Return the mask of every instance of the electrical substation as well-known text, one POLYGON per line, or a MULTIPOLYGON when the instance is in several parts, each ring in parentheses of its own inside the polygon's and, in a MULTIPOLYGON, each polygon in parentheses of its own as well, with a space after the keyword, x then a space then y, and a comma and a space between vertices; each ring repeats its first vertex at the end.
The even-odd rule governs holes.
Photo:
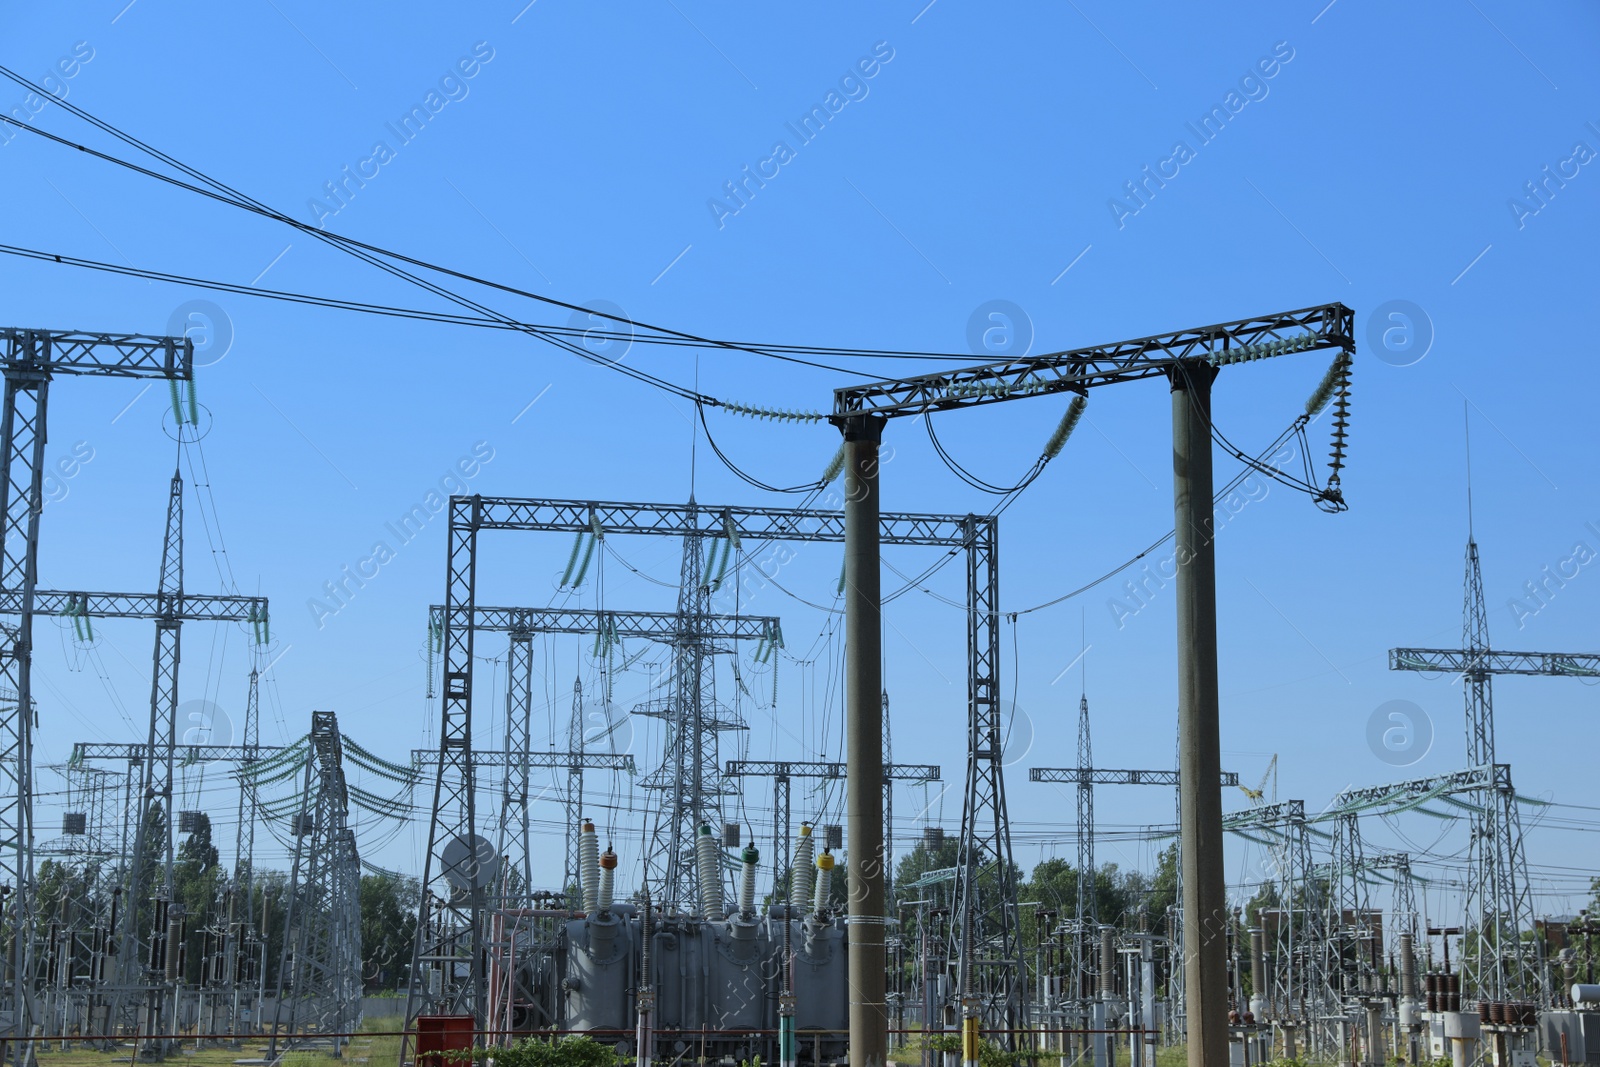
POLYGON ((1320 809, 1244 788, 1250 806, 1224 815, 1221 801, 1241 780, 1219 766, 1208 501, 1212 499, 1210 393, 1263 359, 1332 351, 1332 362, 1288 433, 1303 436, 1325 413, 1331 449, 1326 477, 1304 483, 1317 506, 1337 513, 1351 420, 1352 312, 1335 304, 1011 362, 839 390, 832 417, 845 439, 819 490, 843 475, 844 509, 456 496, 449 501, 445 597, 426 611, 429 687, 441 714, 437 746, 386 758, 343 734, 334 712, 312 712, 307 734, 287 747, 260 744, 260 671, 250 671, 241 745, 192 745, 178 735, 176 677, 182 624, 238 622, 264 647, 272 633, 266 597, 191 594, 183 588, 184 480, 170 479, 159 581, 153 593, 50 592, 33 579, 41 534, 39 461, 49 384, 103 376, 169 380, 180 428, 194 396, 188 339, 15 330, 6 332, 6 609, 10 611, 7 838, 32 846, 7 850, 11 1053, 26 1060, 33 1037, 163 1059, 189 1040, 262 1042, 273 1060, 285 1049, 346 1047, 363 1023, 361 856, 351 808, 393 818, 415 796, 432 799, 403 1004, 404 1061, 483 1041, 552 1032, 589 1035, 639 1060, 846 1062, 865 1040, 942 1059, 925 1034, 958 1035, 969 1060, 980 1040, 1042 1058, 1151 1067, 1168 1044, 1212 1042, 1238 1065, 1300 1055, 1376 1064, 1425 1057, 1526 1067, 1554 1047, 1600 1052, 1588 924, 1548 922, 1532 908, 1512 768, 1495 760, 1493 676, 1600 677, 1600 656, 1495 650, 1489 641, 1477 544, 1469 542, 1462 647, 1392 649, 1392 669, 1459 674, 1468 724, 1462 771, 1344 791, 1320 809), (998 516, 881 512, 876 453, 890 419, 1063 394, 1070 402, 1039 466, 1064 447, 1094 387, 1154 378, 1171 389, 1181 574, 1178 766, 1117 770, 1094 765, 1089 698, 1080 699, 1075 765, 1028 768, 1027 782, 1067 784, 1076 797, 1076 870, 1095 871, 1095 794, 1135 784, 1172 790, 1179 826, 1176 897, 1161 914, 1100 915, 1087 879, 1072 899, 1039 906, 1024 936, 1001 756, 998 516), (842 545, 848 747, 843 761, 731 759, 725 737, 745 725, 714 689, 716 656, 769 660, 785 648, 781 616, 719 613, 712 596, 765 547, 792 542, 842 545), (32 826, 29 634, 39 616, 67 617, 84 637, 111 618, 157 624, 148 736, 125 744, 80 743, 60 767, 79 803, 50 842, 32 826), (924 546, 965 568, 967 732, 963 766, 894 763, 876 633, 878 546, 924 546), (664 540, 680 557, 675 611, 480 605, 481 544, 516 534, 571 540, 562 585, 581 586, 597 554, 626 539, 664 540), (564 751, 535 746, 537 641, 578 634, 609 667, 629 642, 665 649, 671 672, 654 701, 613 712, 609 689, 590 702, 575 683, 564 751), (173 808, 178 775, 199 760, 227 763, 241 786, 235 870, 217 886, 219 920, 193 929, 173 889, 175 845, 202 814, 173 808), (1428 858, 1363 848, 1363 817, 1458 804, 1472 823, 1474 877, 1463 915, 1426 915, 1417 907, 1416 876, 1428 858), (892 885, 894 789, 959 779, 963 814, 947 852, 943 827, 928 824, 911 847, 954 860, 892 885), (632 877, 593 822, 585 776, 633 775, 650 799, 632 877), (1229 910, 1214 863, 1228 832, 1266 843, 1275 859, 1268 907, 1229 910), (293 842, 276 960, 269 958, 265 905, 250 856, 261 825, 293 842), (613 713, 660 720, 660 752, 616 752, 613 713), (554 803, 567 830, 562 854, 540 853, 529 834, 535 802, 554 803), (505 649, 504 707, 473 701, 483 648, 505 649), (45 855, 71 869, 75 890, 44 903, 34 863, 45 855), (818 781, 846 787, 843 823, 807 806, 818 781), (741 825, 742 795, 769 795, 772 824, 741 825), (396 787, 386 796, 347 781, 347 762, 396 787), (474 745, 475 720, 501 720, 501 746, 474 745), (560 783, 555 795, 535 796, 536 777, 560 783))
MULTIPOLYGON (((1369 774, 1326 796, 1278 780, 1279 758, 1244 760, 1219 676, 1219 643, 1249 644, 1218 600, 1249 568, 1215 549, 1226 503, 1247 477, 1281 488, 1305 556, 1327 563, 1342 515, 1364 504, 1358 312, 1340 301, 1005 359, 713 340, 547 297, 306 224, 126 134, 58 95, 56 104, 109 139, 84 159, 161 181, 383 271, 451 309, 434 311, 291 292, 2 246, 51 270, 88 269, 361 315, 499 331, 580 357, 601 380, 657 391, 685 410, 688 461, 739 477, 747 494, 612 491, 592 443, 472 484, 495 450, 481 445, 311 601, 315 624, 369 602, 396 545, 429 574, 427 595, 407 602, 428 725, 373 720, 352 689, 314 707, 283 707, 274 679, 295 670, 279 607, 304 593, 235 581, 214 490, 250 477, 204 447, 210 421, 194 337, 1 324, 0 490, 0 1067, 175 1062, 312 1067, 326 1059, 417 1067, 570 1062, 517 1058, 536 1045, 585 1050, 583 1064, 1156 1067, 1545 1067, 1600 1063, 1600 916, 1546 909, 1528 853, 1554 800, 1497 746, 1493 687, 1505 675, 1553 688, 1600 681, 1600 653, 1499 648, 1476 530, 1467 524, 1460 625, 1446 636, 1375 629, 1358 637, 1388 671, 1442 680, 1463 718, 1435 721, 1446 772, 1369 774), (1017 746, 1017 620, 1129 575, 1170 544, 1172 567, 1155 578, 1176 623, 1142 667, 1176 698, 1133 767, 1112 741, 1132 731, 1110 675, 1048 689, 1053 742, 1017 746), (1081 441, 1108 387, 1172 459, 1153 481, 1171 531, 1153 545, 1122 545, 1114 568, 1078 589, 1025 567, 1041 543, 1008 508, 1081 441), (82 513, 52 507, 48 417, 94 393, 152 389, 166 436, 135 422, 176 465, 118 467, 149 506, 102 523, 103 559, 47 550, 82 513), (700 350, 802 362, 893 357, 916 373, 836 381, 831 395, 746 402, 701 391, 700 350), (939 438, 975 408, 1043 411, 1053 427, 1015 485, 976 477, 939 438), (837 452, 800 486, 761 483, 724 446, 728 424, 808 432, 837 452), (924 430, 941 467, 994 504, 986 510, 920 510, 888 456, 901 428, 924 430), (98 676, 110 711, 68 749, 38 742, 67 704, 45 669, 59 649, 74 669, 98 676), (1279 437, 1236 445, 1217 400, 1250 396, 1269 367, 1305 399, 1266 415, 1279 437), (108 633, 151 649, 137 695, 117 696, 101 652, 108 633), (913 662, 886 607, 906 597, 948 643, 913 662), (598 328, 531 323, 482 301, 485 291, 601 322, 598 328), (897 695, 910 670, 942 678, 945 708, 897 695), (593 494, 550 496, 559 465, 581 466, 593 494), (1129 798, 1158 798, 1160 825, 1125 822, 1129 798), (1400 851, 1395 828, 1433 825, 1442 836, 1400 851), (1107 858, 1130 841, 1156 869, 1131 871, 1107 858), (585 347, 597 337, 648 355, 602 360, 585 347), (137 530, 161 544, 148 561, 115 540, 137 530), (694 350, 694 387, 678 365, 650 361, 694 350)), ((1090 654, 1086 622, 1041 614, 1057 645, 1090 654)), ((58 151, 82 147, 15 121, 58 151)), ((626 418, 605 412, 595 435, 615 435, 626 418)))

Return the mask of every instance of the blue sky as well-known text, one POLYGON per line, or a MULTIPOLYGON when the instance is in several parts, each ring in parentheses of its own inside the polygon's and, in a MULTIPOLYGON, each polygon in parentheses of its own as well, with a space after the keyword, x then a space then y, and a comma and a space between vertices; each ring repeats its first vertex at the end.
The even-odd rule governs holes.
MULTIPOLYGON (((1252 784, 1278 753, 1278 794, 1318 808, 1339 788, 1458 768, 1465 753, 1458 688, 1385 669, 1390 646, 1458 642, 1466 513, 1463 411, 1470 411, 1476 523, 1497 647, 1594 650, 1600 568, 1570 561, 1600 547, 1590 336, 1600 184, 1595 8, 1570 2, 1530 11, 1492 0, 1394 10, 1358 1, 1234 5, 1225 12, 1088 3, 823 5, 777 14, 671 0, 603 9, 544 0, 365 12, 282 0, 216 5, 118 1, 7 9, 0 62, 150 143, 304 221, 557 298, 717 338, 1004 355, 1029 334, 1040 352, 1341 300, 1355 309, 1362 342, 1355 372, 1347 514, 1328 517, 1282 485, 1254 495, 1218 536, 1224 763, 1252 784), (1387 700, 1411 700, 1433 726, 1427 754, 1400 768, 1368 748, 1368 721, 1387 700), (1570 575, 1535 612, 1508 605, 1547 565, 1570 575), (992 300, 1020 310, 1012 336, 984 332, 992 300), (821 133, 799 128, 817 106, 831 115, 821 133)), ((436 706, 424 697, 426 606, 443 596, 444 519, 434 519, 333 615, 310 604, 478 447, 473 492, 643 501, 785 503, 742 484, 694 441, 689 405, 528 338, 313 309, 0 257, 4 324, 155 333, 210 323, 197 390, 212 426, 189 481, 188 588, 237 587, 271 597, 274 635, 263 740, 301 735, 313 708, 337 710, 344 731, 390 759, 432 739, 436 706)), ((0 151, 7 244, 208 278, 433 310, 444 304, 302 235, 9 130, 0 151)), ((1026 781, 1026 766, 1071 764, 1084 668, 1102 766, 1170 766, 1175 702, 1171 589, 1130 616, 1112 601, 1129 575, 1003 628, 1005 684, 1018 711, 1009 793, 1021 863, 1072 849, 1066 796, 1026 781)), ((1152 382, 1098 393, 1066 451, 1002 518, 1002 606, 1009 613, 1052 599, 1120 564, 1171 526, 1169 404, 1163 387, 1152 382)), ((124 381, 64 380, 52 394, 50 458, 82 457, 45 513, 41 581, 54 587, 132 589, 155 582, 173 445, 164 390, 124 381)), ((738 605, 785 619, 775 708, 769 668, 743 656, 750 696, 722 668, 721 695, 748 719, 751 755, 839 757, 838 623, 770 587, 738 605)), ((103 621, 92 652, 45 619, 38 640, 41 760, 63 760, 75 739, 142 739, 148 698, 149 625, 103 621)), ((950 782, 964 767, 961 614, 917 592, 888 607, 885 650, 898 759, 941 763, 950 782)), ((1575 680, 1511 679, 1496 685, 1499 749, 1524 792, 1592 806, 1596 689, 1575 680)), ((823 411, 845 377, 742 356, 634 346, 628 363, 726 400, 823 411)), ((1293 357, 1226 371, 1216 386, 1217 424, 1243 448, 1261 448, 1295 417, 1326 363, 1293 357)), ((993 482, 1013 481, 1037 456, 1061 409, 1039 400, 943 418, 939 434, 959 460, 993 482)), ((815 479, 838 443, 830 427, 762 425, 712 411, 716 440, 739 464, 776 485, 815 479)), ((890 427, 885 508, 963 513, 993 506, 941 466, 919 424, 890 427)), ((1600 853, 1582 809, 1528 811, 1540 908, 1565 911, 1600 853)), ((571 542, 522 535, 485 542, 479 597, 494 602, 550 603, 571 542)), ((572 602, 668 607, 672 583, 678 546, 627 539, 572 602)), ((249 662, 242 630, 186 629, 183 694, 240 714, 249 662)), ((1104 859, 1148 867, 1158 846, 1132 831, 1171 820, 1171 797, 1133 789, 1100 798, 1104 859)), ((585 641, 542 645, 537 745, 565 723, 574 676, 596 680, 585 641)), ((1444 831, 1430 903, 1458 876, 1464 825, 1371 825, 1373 843, 1420 847, 1444 831)), ((833 603, 839 555, 819 547, 785 565, 784 587, 813 604, 833 603)), ((364 825, 368 858, 398 870, 418 867, 419 828, 364 825)), ((643 795, 604 780, 606 826, 633 865, 643 795)), ((220 767, 186 772, 188 796, 231 835, 233 800, 220 767)), ((28 120, 69 140, 125 151, 53 105, 28 120)), ((905 790, 906 839, 923 804, 953 829, 960 798, 905 790)), ((530 321, 566 323, 566 311, 479 292, 492 306, 530 321)), ((617 682, 618 709, 649 693, 651 674, 636 668, 617 682)), ((1229 878, 1249 881, 1262 858, 1236 844, 1229 878)), ((631 743, 647 766, 660 736, 638 723, 631 743)), ((885 558, 907 574, 931 561, 908 548, 885 558)), ((747 797, 746 819, 767 826, 768 792, 747 797)), ((832 821, 839 790, 799 802, 832 821)), ((959 599, 961 575, 951 567, 930 588, 959 599)), ((27 107, 22 89, 2 83, 0 108, 27 107)), ((46 796, 39 823, 49 837, 60 797, 46 796)), ((500 722, 493 692, 478 721, 500 722)))

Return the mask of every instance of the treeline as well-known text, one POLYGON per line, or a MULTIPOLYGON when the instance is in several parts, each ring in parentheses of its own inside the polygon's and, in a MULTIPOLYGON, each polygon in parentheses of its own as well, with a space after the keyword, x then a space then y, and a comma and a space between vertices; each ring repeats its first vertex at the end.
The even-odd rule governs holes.
MULTIPOLYGON (((223 952, 223 935, 232 920, 251 933, 240 947, 242 979, 253 985, 263 977, 269 993, 277 986, 289 916, 289 872, 270 870, 254 871, 249 896, 221 864, 208 815, 197 813, 193 830, 182 838, 174 854, 173 901, 185 915, 183 982, 195 987, 209 979, 208 964, 223 952)), ((122 867, 99 860, 70 863, 48 858, 36 869, 34 910, 36 937, 41 945, 41 967, 49 954, 49 933, 67 931, 77 934, 74 974, 86 975, 95 929, 109 927, 115 889, 123 883, 122 867)), ((416 880, 385 874, 370 874, 360 877, 360 904, 364 987, 372 992, 394 989, 401 985, 409 963, 420 894, 416 880)), ((136 951, 146 953, 154 915, 153 894, 163 881, 164 858, 154 849, 145 850, 141 880, 145 890, 133 918, 140 941, 136 951)), ((127 929, 126 902, 118 901, 117 929, 127 929)), ((165 840, 162 826, 153 823, 146 836, 152 842, 165 840)))

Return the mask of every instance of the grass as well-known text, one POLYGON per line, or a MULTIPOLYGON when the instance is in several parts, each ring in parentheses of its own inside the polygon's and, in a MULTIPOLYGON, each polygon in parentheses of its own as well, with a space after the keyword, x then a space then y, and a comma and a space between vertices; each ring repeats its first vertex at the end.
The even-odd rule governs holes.
MULTIPOLYGON (((338 1060, 325 1051, 309 1050, 281 1054, 278 1067, 352 1067, 364 1059, 373 1067, 391 1067, 398 1062, 401 1039, 397 1036, 375 1036, 354 1038, 338 1060)), ((184 1043, 166 1062, 183 1067, 232 1067, 237 1059, 265 1059, 269 1039, 263 1035, 241 1037, 240 1047, 209 1047, 196 1049, 193 1041, 184 1043)), ((119 1062, 129 1062, 133 1051, 131 1043, 122 1043, 109 1053, 75 1043, 73 1048, 62 1050, 56 1045, 40 1045, 37 1051, 38 1067, 106 1067, 119 1062)), ((365 1021, 362 1028, 365 1032, 397 1030, 400 1020, 390 1017, 365 1021)))

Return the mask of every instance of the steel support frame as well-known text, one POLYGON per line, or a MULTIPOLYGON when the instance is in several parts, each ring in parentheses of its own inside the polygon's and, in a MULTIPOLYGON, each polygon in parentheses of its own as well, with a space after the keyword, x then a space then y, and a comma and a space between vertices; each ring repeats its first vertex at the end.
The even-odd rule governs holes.
POLYGON ((18 615, 18 625, 5 627, 11 640, 0 655, 0 686, 15 694, 8 707, 0 707, 0 838, 0 879, 14 886, 10 904, 12 927, 9 987, 4 998, 20 1030, 26 1030, 34 1016, 32 978, 32 857, 31 735, 34 715, 31 694, 31 644, 33 616, 38 613, 36 582, 49 385, 52 373, 86 373, 124 377, 191 378, 192 344, 181 338, 152 338, 21 330, 2 330, 6 384, 4 414, 0 418, 0 448, 7 462, 0 512, 4 519, 0 588, 8 602, 1 611, 18 615), (101 356, 108 347, 117 353, 109 362, 101 356))
MULTIPOLYGON (((1176 529, 1180 566, 1177 595, 1179 622, 1179 762, 1190 785, 1181 789, 1180 821, 1185 851, 1182 891, 1189 920, 1205 932, 1201 945, 1184 949, 1190 967, 1184 989, 1197 999, 1198 1012, 1188 1014, 1190 1067, 1226 1067, 1227 1039, 1215 1001, 1224 996, 1226 912, 1220 863, 1222 840, 1220 801, 1199 784, 1218 771, 1215 593, 1211 513, 1210 383, 1219 366, 1296 352, 1335 349, 1343 354, 1331 375, 1337 391, 1332 475, 1318 499, 1336 510, 1345 506, 1338 481, 1346 434, 1349 359, 1354 353, 1354 312, 1335 303, 1113 343, 900 379, 882 380, 836 389, 831 422, 846 432, 866 419, 884 420, 1048 395, 1086 394, 1090 388, 1164 376, 1172 382, 1176 529)), ((870 1039, 853 1022, 852 1040, 870 1039)))
MULTIPOLYGON (((527 799, 529 792, 530 747, 528 743, 532 708, 532 636, 539 634, 576 634, 603 633, 617 640, 635 638, 676 644, 717 640, 759 640, 770 635, 780 620, 774 616, 703 613, 687 616, 681 612, 487 606, 474 605, 471 624, 479 631, 509 633, 511 641, 508 671, 507 736, 509 740, 505 798, 518 798, 510 807, 503 799, 497 849, 501 856, 520 855, 525 885, 531 885, 527 799), (508 852, 505 839, 509 835, 515 838, 515 848, 508 852)), ((563 789, 567 817, 564 883, 568 887, 576 885, 578 870, 576 821, 581 817, 583 769, 608 769, 586 758, 581 726, 581 683, 575 680, 573 717, 569 722, 567 781, 563 789)), ((429 609, 429 634, 443 634, 445 606, 433 604, 429 609)))
MULTIPOLYGON (((846 778, 846 764, 832 761, 776 761, 730 760, 726 764, 722 775, 727 778, 764 777, 774 781, 774 823, 772 837, 775 855, 772 862, 775 888, 781 890, 780 897, 786 900, 792 859, 791 778, 807 778, 836 780, 846 778)), ((884 787, 886 799, 893 781, 904 781, 916 783, 941 781, 942 769, 936 765, 897 765, 886 761, 884 765, 884 787)), ((885 838, 888 842, 890 811, 885 805, 885 838)))
MULTIPOLYGON (((712 537, 734 530, 746 542, 786 541, 844 543, 846 530, 842 511, 760 507, 727 507, 476 496, 450 498, 446 595, 442 616, 443 679, 438 764, 422 882, 425 893, 439 869, 437 851, 450 838, 472 833, 476 825, 472 731, 472 682, 478 534, 485 530, 623 534, 712 537)), ((969 683, 969 735, 995 731, 999 685, 997 520, 992 517, 884 512, 880 517, 881 543, 964 549, 968 556, 968 618, 969 666, 986 671, 983 684, 969 683), (980 604, 975 585, 985 583, 980 604)), ((406 1013, 407 1030, 423 1012, 471 1014, 481 1027, 488 1013, 484 961, 486 903, 481 894, 466 894, 460 899, 444 898, 432 916, 423 908, 413 949, 412 975, 421 975, 424 961, 457 957, 457 941, 466 971, 465 981, 446 981, 436 995, 412 982, 406 1013)), ((1006 851, 990 863, 1010 876, 1013 868, 1004 813, 996 812, 995 827, 981 838, 999 843, 1006 851)), ((1014 885, 1009 899, 994 902, 1015 947, 1014 885)), ((1025 974, 1019 951, 1006 969, 1020 982, 1025 974)), ((1007 989, 1003 1004, 1022 1007, 1021 989, 1007 989)), ((1003 786, 983 786, 982 794, 1004 800, 1003 786)), ((998 781, 1003 765, 997 755, 989 764, 998 781)))
MULTIPOLYGON (((1084 988, 1084 978, 1098 975, 1098 918, 1093 907, 1092 881, 1094 865, 1092 844, 1085 848, 1084 837, 1092 838, 1094 830, 1093 785, 1150 785, 1177 788, 1180 773, 1176 770, 1113 769, 1093 767, 1088 758, 1093 755, 1088 723, 1086 696, 1080 700, 1079 752, 1080 766, 1068 768, 1029 768, 1029 782, 1075 785, 1078 817, 1078 871, 1090 871, 1090 878, 1079 877, 1071 958, 1075 981, 1070 1000, 1086 1003, 1095 993, 1084 988)), ((1221 788, 1237 787, 1239 783, 1237 772, 1222 771, 1219 778, 1221 788)))
POLYGON ((1390 669, 1452 673, 1463 682, 1468 763, 1490 772, 1476 798, 1478 810, 1471 814, 1470 861, 1474 869, 1465 897, 1466 928, 1474 932, 1473 949, 1462 960, 1465 996, 1485 1001, 1532 1000, 1546 1007, 1552 1002, 1539 938, 1523 941, 1522 932, 1533 928, 1534 910, 1519 811, 1508 765, 1496 763, 1492 678, 1497 674, 1573 677, 1600 677, 1600 654, 1494 651, 1490 645, 1481 563, 1475 538, 1468 537, 1463 595, 1463 641, 1460 650, 1397 648, 1390 651, 1390 669))
POLYGON ((1228 831, 1264 830, 1278 840, 1272 846, 1273 878, 1282 912, 1270 935, 1275 960, 1268 1009, 1272 1020, 1298 1026, 1312 1044, 1312 1052, 1328 1045, 1320 1039, 1319 1021, 1335 1010, 1321 949, 1327 939, 1324 929, 1326 906, 1321 897, 1321 884, 1313 868, 1304 801, 1295 799, 1259 806, 1224 817, 1228 831))
POLYGON ((32 985, 33 874, 32 735, 35 714, 31 694, 31 651, 40 518, 43 506, 42 483, 49 373, 41 369, 18 369, 7 365, 4 414, 0 421, 0 449, 5 455, 4 499, 0 504, 6 526, 0 532, 0 585, 18 592, 17 628, 0 657, 0 802, 0 884, 11 887, 6 915, 9 946, 6 968, 9 981, 3 1003, 12 1010, 16 1033, 27 1033, 36 1016, 32 985))
MULTIPOLYGON (((306 807, 302 812, 310 824, 294 819, 295 844, 276 999, 280 1016, 286 1003, 289 1009, 285 1040, 291 1047, 302 1030, 313 1040, 324 1040, 317 1035, 330 1034, 335 1058, 359 1027, 362 1015, 362 954, 359 897, 360 862, 352 829, 348 825, 348 795, 342 763, 342 744, 335 712, 313 711, 306 769, 306 807)), ((275 1057, 280 1036, 275 1026, 268 1059, 275 1057)))
POLYGON ((969 549, 966 556, 968 656, 968 739, 961 840, 958 852, 952 950, 957 959, 956 985, 965 999, 975 999, 984 1029, 1020 1030, 1029 1000, 1026 989, 1027 974, 1018 933, 1016 867, 1013 861, 1003 773, 1004 724, 1000 721, 998 549, 994 521, 966 516, 969 549), (983 974, 974 973, 981 961, 983 974))
POLYGON ((6 465, 0 488, 0 589, 14 595, 15 624, 6 623, 4 647, 0 647, 0 883, 11 886, 6 917, 11 927, 8 985, 0 995, 0 1007, 10 1008, 17 1032, 27 1032, 35 1016, 31 985, 31 937, 14 935, 32 927, 32 736, 34 708, 31 693, 32 630, 37 572, 49 387, 53 374, 192 380, 193 344, 188 338, 15 328, 0 329, 0 358, 6 382, 0 425, 0 450, 6 465))

